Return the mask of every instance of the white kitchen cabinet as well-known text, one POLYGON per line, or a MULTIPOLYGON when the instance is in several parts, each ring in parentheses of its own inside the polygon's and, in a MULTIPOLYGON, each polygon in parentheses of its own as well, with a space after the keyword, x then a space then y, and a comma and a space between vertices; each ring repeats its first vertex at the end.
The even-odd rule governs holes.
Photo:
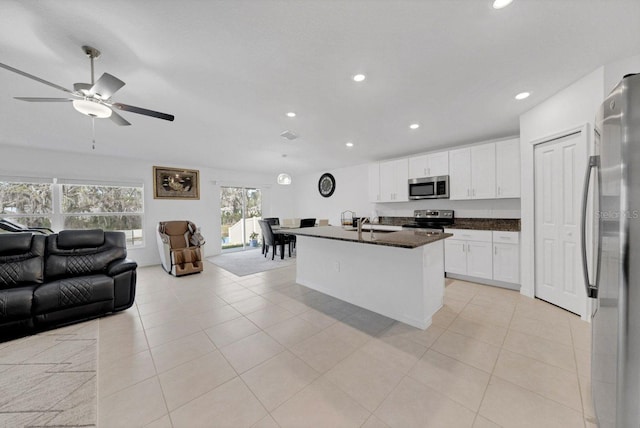
POLYGON ((369 165, 369 202, 381 202, 380 181, 380 169, 378 162, 369 165))
POLYGON ((493 279, 516 284, 520 283, 519 270, 520 259, 519 258, 519 232, 501 232, 493 231, 493 279))
POLYGON ((490 143, 449 151, 450 198, 451 199, 490 199, 496 197, 496 162, 495 143, 490 143))
POLYGON ((471 195, 472 199, 490 199, 496 197, 496 166, 495 143, 490 143, 471 147, 471 195))
POLYGON ((409 158, 409 179, 414 178, 430 177, 434 176, 449 175, 449 151, 433 153, 409 158))
POLYGON ((492 279, 493 275, 492 262, 492 231, 468 230, 448 229, 444 232, 454 234, 454 236, 445 240, 445 272, 488 279, 492 279))
POLYGON ((496 146, 496 198, 519 198, 521 194, 520 191, 520 146, 519 139, 512 139, 494 143, 496 146))
POLYGON ((450 199, 454 200, 461 199, 471 199, 471 151, 468 147, 463 149, 451 150, 449 153, 449 185, 450 199))
POLYGON ((401 202, 408 201, 408 158, 398 160, 379 162, 379 180, 380 198, 379 202, 401 202))

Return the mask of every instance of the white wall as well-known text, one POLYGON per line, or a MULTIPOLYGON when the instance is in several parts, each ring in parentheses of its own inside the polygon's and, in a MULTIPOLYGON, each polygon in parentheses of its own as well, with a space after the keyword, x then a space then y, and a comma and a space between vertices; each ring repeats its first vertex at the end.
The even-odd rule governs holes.
POLYGON ((609 64, 604 67, 604 91, 605 95, 609 94, 613 88, 617 85, 626 74, 636 73, 640 73, 640 55, 635 56, 620 60, 609 64))
POLYGON ((133 160, 99 155, 92 153, 82 154, 30 149, 13 146, 0 145, 0 176, 47 177, 112 181, 127 181, 142 182, 144 186, 144 199, 145 219, 144 223, 145 243, 144 247, 128 250, 129 257, 135 260, 142 266, 160 263, 156 242, 156 229, 159 221, 189 219, 201 228, 206 240, 205 253, 206 257, 220 253, 220 186, 230 185, 258 187, 263 189, 263 216, 293 216, 292 190, 285 186, 278 186, 275 182, 275 176, 225 170, 217 170, 189 165, 160 165, 196 169, 200 170, 200 200, 195 201, 183 200, 161 200, 153 198, 152 161, 133 160))

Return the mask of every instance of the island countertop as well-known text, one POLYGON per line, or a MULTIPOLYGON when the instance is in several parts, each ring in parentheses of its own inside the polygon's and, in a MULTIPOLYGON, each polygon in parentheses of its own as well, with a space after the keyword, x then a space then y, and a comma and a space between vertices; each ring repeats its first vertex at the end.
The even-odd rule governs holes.
POLYGON ((296 235, 352 242, 412 249, 438 241, 453 236, 453 234, 428 232, 416 230, 404 230, 392 232, 373 232, 373 240, 369 231, 362 231, 362 239, 358 239, 358 233, 354 230, 346 230, 341 227, 335 226, 320 226, 307 228, 287 229, 286 234, 296 235))

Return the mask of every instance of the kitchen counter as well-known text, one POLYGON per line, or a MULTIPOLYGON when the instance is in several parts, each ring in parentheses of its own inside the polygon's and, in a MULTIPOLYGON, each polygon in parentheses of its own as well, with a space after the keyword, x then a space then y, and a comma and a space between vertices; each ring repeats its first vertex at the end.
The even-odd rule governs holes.
POLYGON ((369 231, 362 232, 362 239, 358 239, 358 233, 354 230, 345 230, 341 227, 325 226, 289 230, 285 233, 296 234, 296 282, 307 287, 424 330, 431 324, 432 316, 443 306, 444 288, 444 239, 453 235, 441 233, 428 233, 423 231, 405 230, 390 232, 373 232, 373 240, 369 231))
MULTIPOLYGON (((488 230, 497 231, 510 231, 519 232, 521 227, 520 219, 507 219, 485 218, 461 218, 454 218, 454 225, 448 225, 447 228, 458 229, 488 230)), ((391 225, 400 226, 404 224, 414 223, 415 221, 414 217, 396 217, 384 216, 380 218, 380 222, 385 225, 391 225)))
POLYGON ((341 227, 333 226, 320 226, 322 227, 291 229, 285 233, 302 236, 368 244, 412 249, 439 241, 447 238, 453 236, 452 234, 427 232, 414 230, 384 231, 373 231, 373 240, 370 231, 362 231, 362 239, 358 239, 358 234, 356 230, 346 230, 341 227))

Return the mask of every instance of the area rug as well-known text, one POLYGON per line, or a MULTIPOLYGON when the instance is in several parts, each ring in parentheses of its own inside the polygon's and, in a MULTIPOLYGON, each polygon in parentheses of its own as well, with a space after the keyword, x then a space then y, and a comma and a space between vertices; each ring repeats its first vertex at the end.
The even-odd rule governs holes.
POLYGON ((97 425, 97 345, 98 335, 97 320, 87 322, 0 344, 0 416, 0 427, 93 427, 97 425))
POLYGON ((288 253, 285 248, 285 258, 281 260, 278 254, 275 259, 271 261, 271 253, 265 258, 260 249, 255 250, 251 250, 228 253, 208 258, 207 260, 212 263, 238 276, 244 276, 261 272, 290 266, 295 264, 295 254, 292 253, 292 257, 288 257, 288 253))

